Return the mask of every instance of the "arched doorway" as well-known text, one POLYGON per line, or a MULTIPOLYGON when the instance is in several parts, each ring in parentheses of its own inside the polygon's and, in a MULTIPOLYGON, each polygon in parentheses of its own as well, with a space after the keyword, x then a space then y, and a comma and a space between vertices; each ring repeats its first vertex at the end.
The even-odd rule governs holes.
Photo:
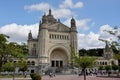
POLYGON ((51 67, 62 67, 66 65, 67 65, 68 59, 67 53, 66 53, 64 49, 59 48, 55 48, 57 49, 54 49, 51 53, 50 57, 51 67))

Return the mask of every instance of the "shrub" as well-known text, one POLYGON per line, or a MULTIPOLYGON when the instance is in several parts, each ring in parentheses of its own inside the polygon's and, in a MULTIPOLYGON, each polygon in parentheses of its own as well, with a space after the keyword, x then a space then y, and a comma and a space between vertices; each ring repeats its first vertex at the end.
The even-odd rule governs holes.
POLYGON ((32 79, 33 80, 41 80, 41 75, 35 73, 31 73, 30 75, 32 79))

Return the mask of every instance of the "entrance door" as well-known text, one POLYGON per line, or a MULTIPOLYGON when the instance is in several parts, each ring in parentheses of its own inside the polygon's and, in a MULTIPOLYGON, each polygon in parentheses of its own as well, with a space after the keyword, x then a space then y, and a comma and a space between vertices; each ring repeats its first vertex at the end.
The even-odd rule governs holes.
POLYGON ((51 64, 52 62, 51 67, 63 67, 63 61, 61 60, 52 60, 51 62, 51 64))
POLYGON ((50 56, 51 60, 51 67, 62 67, 67 64, 67 60, 68 58, 65 51, 61 49, 58 48, 58 49, 53 50, 50 56))
POLYGON ((63 67, 63 61, 60 61, 60 67, 63 67))

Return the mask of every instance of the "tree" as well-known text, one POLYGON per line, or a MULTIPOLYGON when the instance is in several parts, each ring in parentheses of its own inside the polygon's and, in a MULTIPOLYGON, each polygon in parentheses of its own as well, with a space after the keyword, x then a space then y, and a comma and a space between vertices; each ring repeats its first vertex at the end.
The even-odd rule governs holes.
POLYGON ((116 69, 117 71, 119 67, 118 65, 112 65, 112 71, 113 69, 116 73, 116 69))
POLYGON ((85 55, 92 56, 96 56, 101 57, 103 54, 103 49, 97 48, 99 49, 87 49, 89 50, 81 49, 79 51, 79 56, 84 56, 85 55))
POLYGON ((110 69, 111 71, 112 67, 109 65, 108 65, 104 67, 106 68, 105 69, 108 75, 109 77, 111 73, 110 69))
MULTIPOLYGON (((120 33, 119 34, 120 30, 120 27, 119 29, 116 25, 113 30, 104 30, 107 32, 117 38, 117 39, 111 42, 111 48, 113 49, 114 53, 115 53, 114 58, 119 61, 119 63, 120 63, 120 33), (116 48, 117 48, 117 49, 116 50, 116 48)), ((119 64, 119 67, 120 65, 120 64, 119 64)))
POLYGON ((84 49, 80 49, 82 50, 79 50, 79 56, 83 56, 88 54, 85 54, 88 52, 84 49))
POLYGON ((12 62, 8 62, 2 65, 4 66, 2 67, 3 71, 13 72, 15 67, 14 68, 14 63, 12 62))
POLYGON ((80 66, 82 68, 84 75, 84 80, 86 80, 86 68, 93 67, 94 64, 96 59, 95 57, 84 56, 80 57, 79 56, 75 56, 74 58, 74 62, 75 66, 79 68, 80 66))
POLYGON ((8 56, 6 51, 7 47, 6 49, 7 45, 6 47, 7 38, 10 38, 8 36, 1 34, 0 35, 0 72, 2 68, 2 65, 6 59, 7 55, 8 56))
POLYGON ((24 76, 25 71, 29 68, 28 67, 26 61, 21 61, 18 63, 19 71, 22 71, 24 76))
POLYGON ((103 66, 99 66, 99 68, 98 69, 101 74, 102 74, 102 70, 105 70, 105 67, 103 66))
MULTIPOLYGON (((26 47, 26 52, 24 52, 25 51, 25 49, 23 49, 23 45, 20 45, 14 42, 9 42, 7 40, 10 37, 3 34, 0 34, 0 72, 2 68, 2 65, 7 61, 10 59, 21 59, 21 58, 25 58, 26 55, 27 54, 27 47, 26 47), (25 53, 26 53, 26 54, 25 53)), ((24 45, 25 46, 25 45, 24 45)))
POLYGON ((8 73, 11 72, 13 72, 13 80, 14 80, 15 67, 15 63, 11 62, 6 62, 5 65, 4 63, 2 67, 3 71, 8 71, 8 73))
MULTIPOLYGON (((119 34, 120 30, 120 27, 119 29, 116 25, 113 30, 104 30, 118 39, 115 40, 117 41, 112 41, 111 46, 111 47, 113 50, 115 54, 114 54, 113 58, 117 60, 118 60, 118 66, 120 66, 120 32, 119 34)), ((119 70, 118 73, 119 74, 119 70)), ((119 76, 120 75, 118 75, 118 76, 119 76)))

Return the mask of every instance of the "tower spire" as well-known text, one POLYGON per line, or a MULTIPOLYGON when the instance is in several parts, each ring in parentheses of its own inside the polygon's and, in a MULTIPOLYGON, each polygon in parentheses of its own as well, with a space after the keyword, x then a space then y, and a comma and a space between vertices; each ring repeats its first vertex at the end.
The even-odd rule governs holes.
POLYGON ((49 9, 49 15, 51 15, 51 9, 49 9))
POLYGON ((76 23, 74 18, 72 16, 71 23, 71 31, 76 31, 74 32, 78 31, 76 29, 76 23))
POLYGON ((28 40, 31 40, 32 38, 32 36, 31 29, 28 35, 28 40))

